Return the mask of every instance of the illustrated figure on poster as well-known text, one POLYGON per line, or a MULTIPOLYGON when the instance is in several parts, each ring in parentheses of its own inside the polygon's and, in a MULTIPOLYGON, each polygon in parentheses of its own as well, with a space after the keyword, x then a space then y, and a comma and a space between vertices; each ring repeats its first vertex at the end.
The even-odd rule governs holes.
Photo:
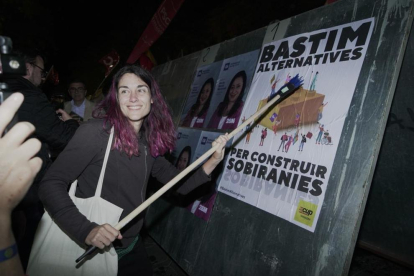
POLYGON ((274 122, 278 115, 276 114, 278 113, 273 113, 269 119, 272 123, 274 122))
POLYGON ((295 117, 295 122, 294 120, 296 128, 298 128, 300 123, 300 113, 297 113, 295 117))
POLYGON ((318 117, 317 122, 319 123, 322 118, 323 114, 323 110, 324 108, 328 103, 327 101, 326 103, 322 103, 320 107, 318 109, 318 117))
POLYGON ((322 137, 324 130, 324 126, 325 125, 321 124, 319 126, 319 132, 317 137, 316 140, 315 144, 320 144, 321 142, 322 137))
POLYGON ((299 151, 303 151, 304 144, 305 144, 307 140, 305 135, 301 134, 302 137, 301 142, 299 147, 299 151))
POLYGON ((276 136, 277 130, 279 125, 281 124, 282 120, 275 120, 273 125, 272 128, 273 131, 275 136, 276 136))
POLYGON ((181 171, 185 169, 190 163, 191 157, 191 147, 189 146, 187 146, 183 148, 178 157, 175 166, 176 168, 181 171))
POLYGON ((202 128, 209 108, 212 96, 214 89, 214 82, 213 78, 208 78, 203 85, 198 95, 196 103, 192 106, 183 120, 181 126, 185 127, 189 127, 202 128))
POLYGON ((210 120, 207 128, 226 129, 233 129, 237 127, 238 123, 244 104, 243 99, 246 83, 247 77, 245 71, 240 71, 234 76, 229 85, 224 99, 218 106, 210 120))
POLYGON ((289 83, 292 77, 289 72, 286 78, 285 83, 285 84, 289 83))
POLYGON ((247 130, 246 137, 246 144, 249 144, 250 139, 251 135, 251 132, 252 134, 254 128, 250 126, 252 125, 250 124, 249 123, 246 127, 246 132, 247 130))
POLYGON ((288 137, 286 133, 286 132, 282 135, 281 140, 281 142, 279 147, 278 150, 279 151, 282 146, 282 152, 284 152, 284 150, 285 144, 288 139, 288 137))
POLYGON ((316 90, 316 83, 319 72, 315 72, 317 73, 315 74, 313 79, 311 83, 310 89, 309 89, 310 91, 315 90, 316 90))
MULTIPOLYGON (((272 85, 271 88, 271 92, 270 97, 272 97, 276 92, 276 87, 277 83, 281 80, 280 79, 276 80, 272 85)), ((272 79, 273 81, 274 79, 274 75, 272 79)))
POLYGON ((332 139, 330 135, 329 134, 329 130, 327 130, 323 133, 322 144, 327 145, 332 145, 332 139))
POLYGON ((267 128, 263 128, 261 138, 261 142, 260 140, 259 146, 263 146, 264 139, 267 137, 267 128))
POLYGON ((289 135, 288 138, 288 140, 285 146, 285 152, 287 153, 293 141, 293 139, 292 135, 289 135))
POLYGON ((294 144, 298 141, 299 137, 299 132, 300 128, 297 128, 294 136, 293 143, 294 144))

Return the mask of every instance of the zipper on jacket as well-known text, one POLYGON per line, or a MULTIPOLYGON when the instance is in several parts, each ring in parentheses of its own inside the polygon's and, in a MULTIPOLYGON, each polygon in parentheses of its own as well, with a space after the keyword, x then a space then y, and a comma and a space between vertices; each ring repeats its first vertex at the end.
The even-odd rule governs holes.
POLYGON ((145 157, 144 155, 145 171, 145 176, 144 181, 141 192, 141 196, 142 202, 144 202, 144 198, 143 193, 142 194, 145 184, 146 186, 147 170, 147 148, 144 144, 145 157))

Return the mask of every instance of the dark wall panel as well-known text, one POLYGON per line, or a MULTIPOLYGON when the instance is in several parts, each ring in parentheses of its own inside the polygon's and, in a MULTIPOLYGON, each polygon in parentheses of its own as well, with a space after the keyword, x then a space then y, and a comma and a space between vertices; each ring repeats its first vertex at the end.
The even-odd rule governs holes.
MULTIPOLYGON (((151 206, 147 214, 147 226, 151 235, 170 255, 181 266, 189 273, 191 273, 200 249, 208 223, 190 213, 188 210, 173 205, 162 199, 151 206)), ((203 51, 197 53, 200 58, 200 64, 209 57, 210 63, 256 50, 261 48, 262 42, 267 28, 263 28, 217 45, 203 51)), ((181 72, 181 75, 189 75, 193 77, 196 66, 191 71, 189 66, 185 72, 181 72)), ((171 83, 170 78, 161 84, 164 90, 168 92, 168 86, 164 83, 171 83)), ((154 74, 158 79, 158 75, 162 68, 157 68, 154 74)), ((182 99, 184 106, 185 100, 180 96, 176 96, 177 99, 182 99)), ((188 86, 188 90, 191 83, 188 86)))
POLYGON ((220 193, 208 228, 192 275, 347 275, 368 193, 401 64, 402 58, 412 19, 412 1, 340 1, 336 3, 289 19, 280 23, 281 37, 287 37, 305 32, 331 27, 375 16, 375 26, 370 43, 345 124, 316 230, 312 233, 220 193))
POLYGON ((414 80, 413 76, 414 68, 414 37, 412 28, 403 62, 384 136, 364 215, 362 222, 358 243, 362 246, 377 253, 410 266, 414 268, 414 216, 411 208, 414 197, 414 145, 413 141, 414 135, 414 80))
MULTIPOLYGON (((347 275, 375 166, 400 69, 405 47, 411 27, 413 12, 413 1, 409 0, 381 1, 362 0, 358 1, 341 1, 291 18, 270 26, 220 44, 215 60, 219 60, 259 48, 262 43, 302 33, 336 26, 375 16, 375 25, 369 46, 345 123, 316 230, 312 233, 254 207, 219 193, 212 216, 208 224, 193 216, 186 210, 179 208, 172 208, 166 201, 160 200, 152 205, 148 211, 147 221, 151 234, 172 257, 191 275, 347 275)), ((191 66, 183 67, 176 75, 164 76, 166 82, 160 82, 165 92, 178 75, 186 78, 184 91, 177 85, 174 89, 174 96, 167 96, 177 111, 182 104, 179 99, 185 99, 196 67, 196 53, 191 66)), ((156 76, 161 80, 159 73, 162 68, 155 69, 156 76)), ((174 114, 175 121, 180 114, 174 114)), ((180 59, 177 63, 185 62, 180 59)))
POLYGON ((172 110, 174 123, 178 125, 180 118, 181 112, 184 106, 194 75, 195 70, 200 56, 200 52, 197 52, 184 57, 155 67, 152 72, 160 87, 163 94, 172 110))

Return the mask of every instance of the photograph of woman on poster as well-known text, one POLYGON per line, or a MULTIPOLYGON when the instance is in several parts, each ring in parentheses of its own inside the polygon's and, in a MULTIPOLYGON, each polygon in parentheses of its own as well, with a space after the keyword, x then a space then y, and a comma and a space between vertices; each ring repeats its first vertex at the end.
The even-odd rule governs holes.
POLYGON ((193 201, 189 203, 186 207, 186 209, 196 216, 204 220, 205 221, 209 221, 218 191, 218 185, 219 177, 221 170, 216 170, 211 176, 211 181, 204 184, 196 190, 189 194, 187 198, 188 200, 192 199, 193 201))
MULTIPOLYGON (((181 151, 176 161, 175 166, 177 169, 181 171, 188 167, 190 163, 191 159, 191 153, 192 151, 190 146, 185 146, 181 151)), ((203 202, 209 200, 211 196, 211 192, 208 192, 204 190, 210 186, 203 186, 202 189, 198 189, 195 193, 200 193, 207 194, 207 198, 205 194, 204 197, 198 198, 193 202, 189 204, 186 208, 194 214, 195 214, 201 202, 203 202)), ((204 220, 208 221, 208 217, 204 220)), ((201 218, 203 218, 202 215, 201 218)))
POLYGON ((202 128, 204 124, 205 118, 210 105, 211 100, 214 88, 214 82, 213 78, 209 78, 203 85, 200 91, 196 102, 191 108, 181 123, 181 126, 186 127, 202 128))
POLYGON ((183 148, 177 159, 175 166, 178 170, 182 171, 183 170, 190 164, 191 158, 191 147, 189 146, 187 146, 183 148))
POLYGON ((209 121, 208 128, 225 129, 233 129, 237 127, 238 123, 244 104, 243 100, 244 92, 246 85, 246 81, 247 77, 245 71, 239 71, 233 78, 228 86, 226 94, 223 101, 219 104, 216 110, 209 121))

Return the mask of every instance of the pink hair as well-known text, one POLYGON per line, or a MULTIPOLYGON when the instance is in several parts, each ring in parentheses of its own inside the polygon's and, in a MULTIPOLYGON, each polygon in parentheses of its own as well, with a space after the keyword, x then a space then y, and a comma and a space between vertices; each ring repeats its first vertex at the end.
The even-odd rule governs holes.
POLYGON ((112 148, 126 153, 129 157, 139 154, 139 148, 138 141, 142 134, 149 145, 150 154, 154 157, 160 156, 174 149, 175 143, 175 129, 171 115, 170 110, 161 93, 158 85, 151 74, 146 70, 136 65, 126 65, 119 70, 114 77, 111 87, 108 94, 102 102, 98 104, 93 113, 94 118, 103 118, 104 122, 103 126, 109 133, 110 127, 114 126, 115 133, 114 138, 114 144, 112 148), (129 73, 133 73, 146 83, 150 87, 151 95, 153 102, 150 113, 144 118, 139 135, 135 133, 134 129, 128 119, 123 114, 120 108, 117 97, 118 91, 118 84, 123 75, 129 73))

